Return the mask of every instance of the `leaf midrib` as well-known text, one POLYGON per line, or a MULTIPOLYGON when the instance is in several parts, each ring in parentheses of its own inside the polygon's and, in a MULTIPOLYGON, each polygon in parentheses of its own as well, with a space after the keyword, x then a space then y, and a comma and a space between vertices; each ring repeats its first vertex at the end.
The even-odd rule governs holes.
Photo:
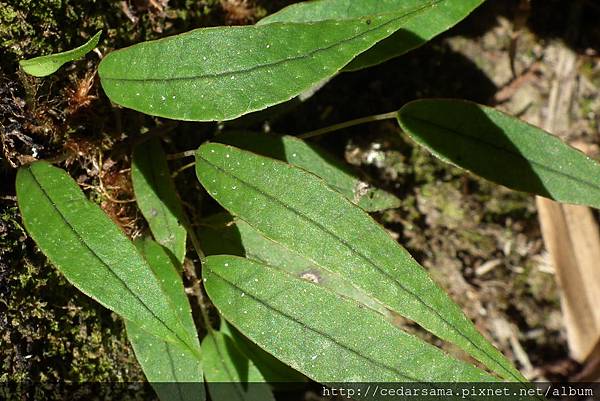
POLYGON ((263 64, 259 64, 246 68, 241 69, 211 73, 206 73, 187 76, 162 78, 130 78, 102 76, 102 80, 126 82, 153 82, 176 81, 187 81, 205 79, 216 79, 228 76, 234 76, 249 73, 260 70, 279 66, 286 63, 310 58, 319 53, 327 51, 360 38, 378 30, 382 29, 391 24, 406 18, 407 19, 422 12, 428 8, 438 5, 447 0, 432 0, 432 1, 410 12, 398 16, 373 28, 336 42, 328 46, 317 48, 302 54, 263 64))
POLYGON ((247 297, 282 316, 290 320, 304 328, 328 340, 349 352, 367 361, 372 364, 410 381, 420 381, 419 379, 409 376, 393 367, 387 365, 377 361, 361 353, 338 341, 328 334, 310 326, 304 322, 288 314, 269 303, 259 298, 246 290, 243 290, 233 282, 222 276, 215 271, 215 269, 209 269, 214 275, 216 277, 235 290, 245 293, 247 297))
POLYGON ((48 192, 44 187, 30 168, 23 170, 30 174, 33 180, 44 196, 69 230, 73 232, 78 241, 88 250, 90 254, 104 266, 111 274, 115 278, 123 285, 126 289, 143 307, 147 311, 181 342, 183 344, 187 347, 189 347, 185 341, 174 331, 138 296, 116 272, 112 269, 110 265, 103 260, 83 238, 71 224, 61 211, 48 192))
MULTIPOLYGON (((458 334, 476 349, 498 365, 503 370, 516 380, 521 382, 521 379, 504 366, 504 364, 499 361, 492 355, 475 343, 465 334, 451 323, 444 318, 445 317, 433 307, 427 303, 387 272, 379 267, 376 263, 353 247, 348 242, 337 235, 318 222, 296 209, 289 206, 275 197, 261 190, 257 187, 247 182, 216 165, 212 163, 198 153, 197 157, 202 160, 215 169, 228 176, 233 178, 239 182, 278 204, 329 235, 342 244, 354 254, 358 256, 377 271, 382 274, 393 282, 403 291, 411 297, 415 299, 455 332, 458 334)), ((347 198, 341 197, 345 200, 347 198)), ((255 227, 259 232, 259 229, 255 227)))
MULTIPOLYGON (((179 379, 177 374, 177 370, 175 367, 174 361, 172 356, 169 344, 165 342, 163 342, 167 355, 167 357, 169 361, 169 365, 176 383, 179 383, 179 379)), ((182 393, 182 390, 180 385, 179 384, 175 387, 177 388, 178 399, 182 401, 186 401, 182 393)))

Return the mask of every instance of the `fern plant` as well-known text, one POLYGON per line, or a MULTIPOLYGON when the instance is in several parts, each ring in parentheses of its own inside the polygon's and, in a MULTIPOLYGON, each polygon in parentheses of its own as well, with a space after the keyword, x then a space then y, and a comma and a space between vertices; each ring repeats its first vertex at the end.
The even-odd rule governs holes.
MULTIPOLYGON (((529 389, 526 379, 482 334, 418 263, 367 213, 399 206, 399 200, 385 191, 361 188, 361 182, 343 164, 303 139, 331 131, 327 129, 298 136, 280 136, 242 132, 224 132, 195 151, 195 169, 200 184, 225 210, 192 223, 183 211, 160 140, 151 139, 134 148, 131 174, 137 203, 149 225, 152 236, 132 243, 101 210, 88 200, 68 173, 42 160, 20 169, 17 178, 17 196, 25 227, 39 247, 74 286, 123 318, 139 363, 162 400, 205 400, 204 380, 213 400, 273 399, 272 384, 310 379, 323 383, 333 383, 388 382, 477 382, 510 381, 529 389), (409 319, 442 340, 454 344, 481 364, 475 367, 400 329, 399 318, 409 319), (194 321, 182 281, 183 271, 189 276, 200 299, 200 320, 194 321), (197 256, 200 262, 196 268, 183 267, 197 256)), ((111 52, 100 63, 99 73, 103 89, 113 103, 155 116, 192 121, 225 121, 290 100, 339 73, 365 68, 404 54, 458 23, 484 0, 319 0, 294 4, 252 26, 205 28, 111 52)), ((423 99, 404 105, 399 111, 361 119, 341 126, 394 117, 407 135, 441 159, 507 187, 563 201, 599 207, 598 164, 543 131, 496 110, 470 102, 445 99, 423 99)), ((25 61, 23 68, 50 73, 72 57, 73 52, 25 61), (35 65, 51 61, 52 67, 35 65)))

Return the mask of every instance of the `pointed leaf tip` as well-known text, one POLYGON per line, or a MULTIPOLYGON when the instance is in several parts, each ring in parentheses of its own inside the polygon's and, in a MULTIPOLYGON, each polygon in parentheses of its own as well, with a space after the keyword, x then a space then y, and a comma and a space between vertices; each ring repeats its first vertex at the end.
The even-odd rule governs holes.
POLYGON ((30 75, 38 77, 44 77, 52 74, 57 71, 60 67, 66 63, 80 58, 92 50, 98 45, 102 31, 99 31, 84 44, 74 49, 63 52, 20 61, 19 64, 23 71, 30 75))

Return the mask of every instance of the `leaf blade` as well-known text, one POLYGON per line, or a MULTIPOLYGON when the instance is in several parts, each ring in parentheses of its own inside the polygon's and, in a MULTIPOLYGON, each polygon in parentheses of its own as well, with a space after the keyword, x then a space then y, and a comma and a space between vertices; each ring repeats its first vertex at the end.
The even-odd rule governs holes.
POLYGON ((600 208, 600 165, 582 153, 542 130, 492 108, 466 101, 447 99, 431 99, 410 102, 399 110, 398 119, 401 126, 411 138, 440 158, 492 181, 516 190, 532 193, 567 203, 580 204, 600 208))
MULTIPOLYGON (((199 358, 187 349, 175 344, 167 342, 143 330, 135 323, 125 320, 127 335, 146 377, 151 384, 162 401, 203 401, 205 397, 202 362, 199 358)), ((178 270, 166 249, 151 239, 137 240, 135 245, 147 261, 153 272, 162 284, 166 294, 171 300, 184 326, 195 342, 196 346, 200 347, 188 300, 178 270)))
POLYGON ((180 273, 181 269, 171 258, 168 250, 150 238, 140 239, 135 241, 135 245, 148 263, 154 274, 160 282, 165 293, 170 300, 183 325, 197 346, 199 346, 197 330, 192 315, 192 311, 188 300, 180 273))
POLYGON ((288 100, 336 73, 357 55, 402 27, 409 20, 447 0, 431 0, 426 5, 407 14, 389 14, 351 20, 304 23, 279 23, 251 26, 199 29, 181 35, 136 45, 110 53, 101 61, 99 73, 104 91, 112 101, 126 107, 156 116, 195 121, 218 121, 229 120, 288 100), (205 96, 212 93, 223 94, 218 96, 205 96))
POLYGON ((282 390, 289 390, 291 386, 295 383, 301 384, 306 382, 307 378, 281 361, 265 351, 242 334, 230 324, 224 321, 221 326, 221 332, 230 337, 235 343, 242 353, 246 355, 258 369, 264 378, 270 385, 276 387, 279 383, 282 390))
POLYGON ((202 366, 198 358, 186 349, 175 344, 166 342, 141 329, 136 324, 126 320, 126 329, 128 338, 147 379, 153 387, 161 401, 205 401, 205 393, 202 366))
POLYGON ((136 201, 156 240, 172 252, 181 265, 185 256, 187 233, 185 227, 185 215, 168 167, 166 156, 158 139, 152 139, 134 148, 131 170, 131 175, 136 201))
POLYGON ((26 229, 41 250, 75 287, 101 304, 167 341, 184 344, 194 353, 197 349, 176 315, 160 284, 146 262, 127 238, 98 206, 90 202, 72 179, 64 171, 45 162, 36 162, 31 165, 20 169, 17 174, 16 186, 18 203, 26 229))
POLYGON ((59 53, 43 56, 36 57, 31 59, 21 60, 19 64, 23 71, 30 75, 38 77, 42 77, 50 75, 57 71, 60 67, 66 63, 80 58, 95 48, 99 42, 102 31, 99 31, 84 44, 74 49, 59 53))
POLYGON ((414 321, 437 336, 457 345, 503 377, 512 380, 524 380, 520 374, 475 328, 462 312, 432 280, 407 252, 365 213, 311 174, 287 164, 227 146, 209 143, 201 146, 197 153, 196 175, 208 192, 232 214, 239 216, 266 236, 309 258, 317 264, 342 276, 395 312, 414 321))
POLYGON ((289 275, 247 259, 230 256, 208 256, 203 273, 208 294, 222 314, 239 330, 272 354, 299 371, 318 382, 385 381, 494 381, 492 377, 470 365, 447 357, 442 351, 395 328, 367 310, 359 308, 351 301, 340 298, 316 285, 297 279, 291 279, 289 275), (265 330, 265 322, 269 322, 265 330))
POLYGON ((374 299, 340 275, 324 268, 303 255, 294 252, 282 244, 269 239, 242 219, 224 214, 220 216, 213 216, 200 230, 200 236, 206 255, 220 255, 225 254, 244 257, 280 270, 294 277, 315 282, 339 295, 356 301, 364 307, 369 308, 393 322, 396 316, 386 306, 374 299))
MULTIPOLYGON (((437 3, 438 7, 432 8, 429 12, 409 21, 402 29, 389 37, 377 43, 372 47, 359 55, 344 67, 343 71, 353 71, 370 67, 402 55, 422 45, 434 37, 450 28, 466 17, 476 8, 482 4, 484 0, 475 1, 441 2, 437 3)), ((280 22, 313 22, 327 20, 344 20, 379 15, 392 12, 407 13, 427 5, 427 0, 319 0, 315 1, 295 3, 279 11, 260 20, 258 25, 280 22)))

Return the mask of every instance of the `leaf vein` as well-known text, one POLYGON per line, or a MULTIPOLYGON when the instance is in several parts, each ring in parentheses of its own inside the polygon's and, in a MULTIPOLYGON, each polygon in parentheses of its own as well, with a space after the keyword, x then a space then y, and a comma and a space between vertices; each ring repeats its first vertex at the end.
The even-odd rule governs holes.
MULTIPOLYGON (((419 381, 418 379, 410 376, 394 367, 392 367, 377 361, 338 341, 333 337, 326 333, 316 328, 310 326, 304 322, 296 318, 277 308, 271 304, 244 290, 244 292, 248 298, 250 298, 258 303, 284 317, 322 337, 351 353, 367 361, 372 364, 410 381, 419 381)), ((215 270, 211 269, 211 272, 219 279, 236 290, 241 291, 243 290, 233 282, 218 274, 215 270)))

